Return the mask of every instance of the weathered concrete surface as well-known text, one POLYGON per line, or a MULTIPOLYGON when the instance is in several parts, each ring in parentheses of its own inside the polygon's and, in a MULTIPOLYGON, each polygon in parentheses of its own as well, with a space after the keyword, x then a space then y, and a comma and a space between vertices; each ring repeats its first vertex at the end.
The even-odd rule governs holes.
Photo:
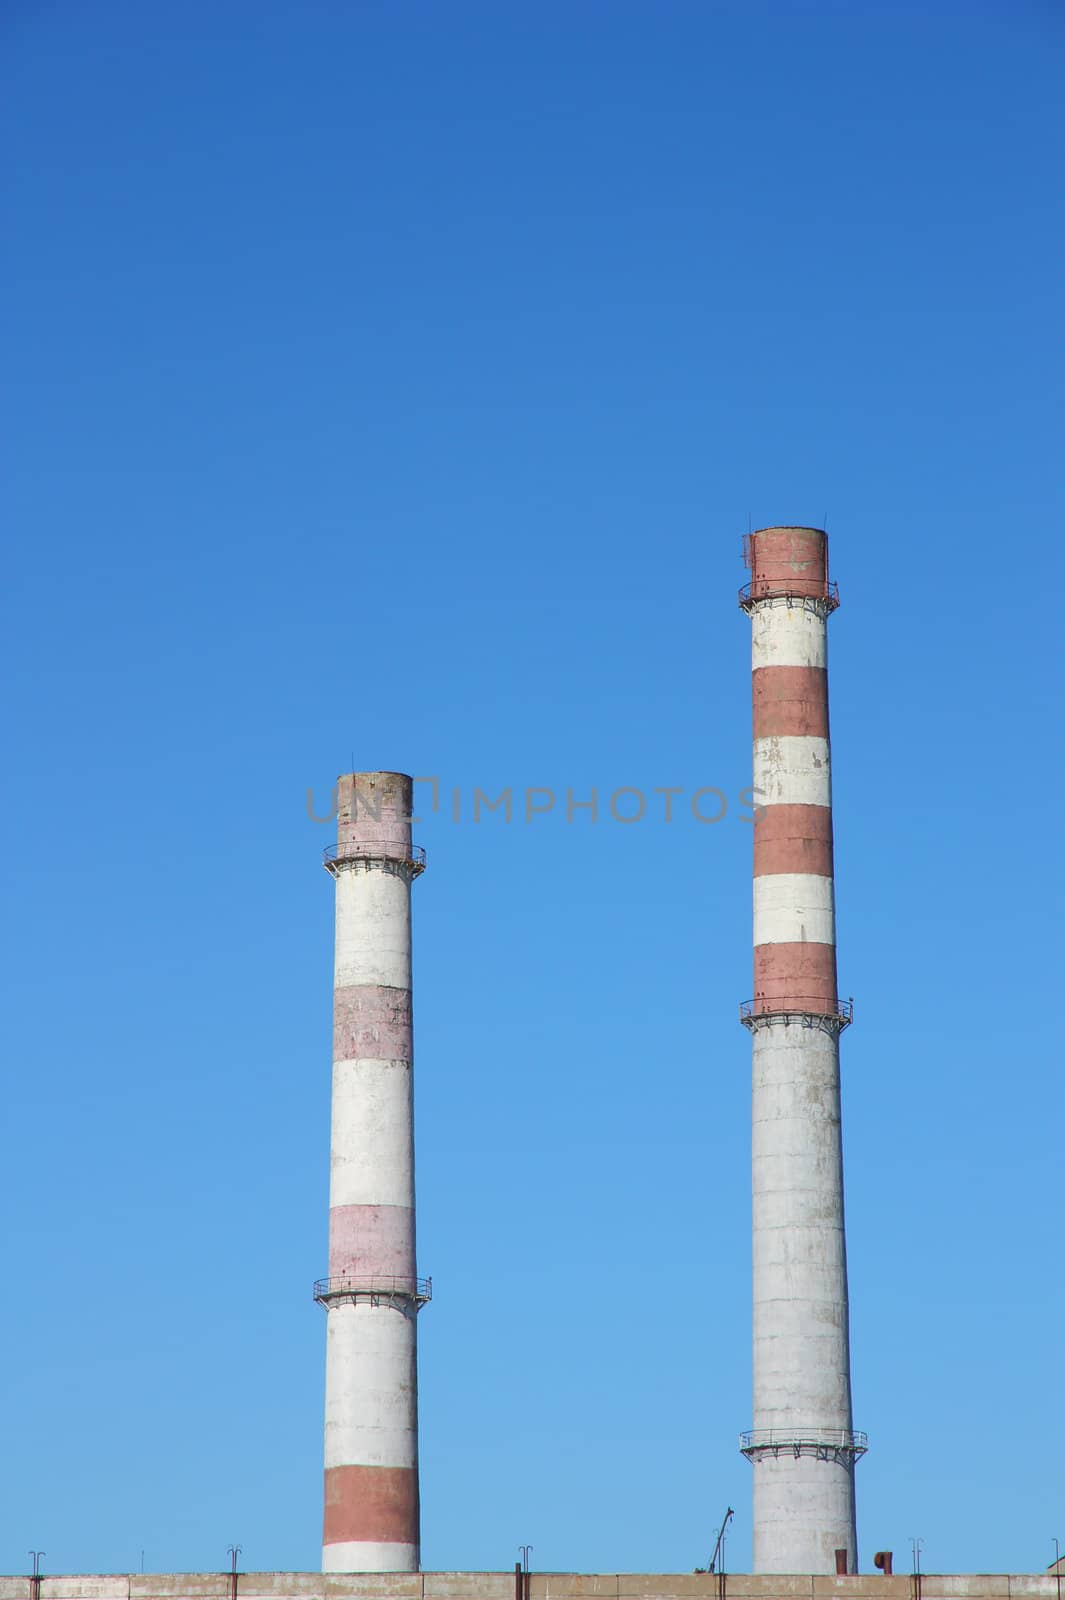
MULTIPOLYGON (((755 1031, 753 1058, 753 1208, 755 1429, 801 1430, 809 1427, 848 1430, 852 1428, 848 1346, 847 1277, 844 1223, 838 1041, 832 1029, 777 1021, 755 1031)), ((788 1471, 800 1464, 791 1459, 783 1464, 788 1471)))
POLYGON ((758 805, 804 805, 831 806, 831 773, 829 741, 823 737, 795 735, 781 736, 772 735, 755 739, 753 751, 753 779, 755 799, 758 805))

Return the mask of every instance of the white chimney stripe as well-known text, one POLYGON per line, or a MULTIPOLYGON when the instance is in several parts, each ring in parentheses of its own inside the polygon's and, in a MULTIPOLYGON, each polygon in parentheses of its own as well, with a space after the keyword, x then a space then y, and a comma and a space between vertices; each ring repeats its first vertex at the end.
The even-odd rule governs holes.
POLYGON ((375 985, 409 989, 411 984, 410 885, 402 874, 373 866, 341 869, 336 880, 337 909, 334 986, 375 985))
POLYGON ((356 1541, 323 1545, 322 1573, 407 1573, 419 1572, 419 1550, 417 1546, 394 1543, 377 1543, 369 1541, 356 1541))
POLYGON ((819 875, 782 873, 756 876, 754 880, 754 945, 806 942, 834 944, 835 937, 833 879, 819 875))
POLYGON ((821 737, 795 735, 760 738, 753 742, 754 796, 758 806, 784 804, 831 805, 831 783, 829 742, 821 737))
POLYGON ((330 1205, 387 1205, 409 1207, 414 1205, 414 1153, 410 1132, 413 1113, 411 1067, 406 1062, 359 1060, 334 1063, 333 1116, 330 1205))
POLYGON ((767 603, 754 609, 752 613, 752 668, 756 670, 769 666, 782 666, 827 668, 827 631, 825 619, 812 608, 767 603))
POLYGON ((359 1465, 408 1468, 417 1468, 417 1414, 409 1402, 417 1378, 414 1311, 362 1302, 336 1305, 328 1315, 327 1358, 334 1377, 327 1395, 325 1426, 325 1467, 359 1465))

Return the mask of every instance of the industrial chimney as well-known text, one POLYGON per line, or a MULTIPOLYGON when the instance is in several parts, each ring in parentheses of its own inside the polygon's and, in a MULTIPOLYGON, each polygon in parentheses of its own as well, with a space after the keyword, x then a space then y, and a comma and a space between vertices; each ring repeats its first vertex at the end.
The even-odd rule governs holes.
POLYGON ((412 1071, 411 944, 411 884, 424 868, 424 853, 411 844, 412 779, 401 773, 349 774, 338 779, 338 841, 326 851, 326 866, 336 882, 336 902, 329 1276, 315 1285, 315 1297, 327 1310, 323 1571, 416 1572, 420 1561, 417 1406, 417 1313, 431 1294, 431 1283, 416 1276, 412 1071))
POLYGON ((851 1006, 837 995, 827 674, 827 619, 839 602, 829 578, 825 532, 805 527, 769 527, 749 536, 744 552, 752 579, 739 596, 753 632, 754 884, 754 998, 740 1009, 753 1043, 753 1429, 741 1436, 741 1448, 754 1468, 754 1572, 832 1575, 858 1571, 853 1467, 867 1444, 852 1422, 840 1103, 839 1036, 851 1019, 851 1006))

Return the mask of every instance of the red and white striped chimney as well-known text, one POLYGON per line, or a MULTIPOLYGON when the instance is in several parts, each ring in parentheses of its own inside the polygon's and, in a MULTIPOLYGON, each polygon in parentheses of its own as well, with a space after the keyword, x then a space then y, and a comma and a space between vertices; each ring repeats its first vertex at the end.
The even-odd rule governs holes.
POLYGON ((327 1331, 323 1571, 416 1571, 420 1563, 416 1317, 432 1286, 417 1277, 413 1135, 411 963, 411 884, 424 867, 424 854, 411 844, 412 778, 395 772, 345 775, 338 780, 338 843, 326 852, 326 864, 336 883, 333 1084, 328 1278, 315 1285, 315 1296, 328 1312, 327 1331))
POLYGON ((827 671, 827 619, 839 601, 828 576, 826 535, 820 529, 770 527, 748 536, 745 553, 752 576, 740 599, 752 622, 754 800, 754 998, 741 1009, 753 1046, 753 1429, 741 1436, 741 1448, 754 1467, 754 1572, 835 1574, 838 1551, 845 1551, 845 1571, 858 1571, 853 1467, 867 1444, 852 1422, 838 1041, 851 1010, 837 995, 827 671))

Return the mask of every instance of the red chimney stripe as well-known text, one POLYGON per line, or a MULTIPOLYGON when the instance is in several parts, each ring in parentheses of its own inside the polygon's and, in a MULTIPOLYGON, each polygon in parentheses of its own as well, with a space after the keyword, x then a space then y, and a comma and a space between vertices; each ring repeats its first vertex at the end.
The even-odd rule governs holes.
POLYGON ((357 1465, 327 1468, 325 1472, 325 1505, 323 1543, 327 1545, 360 1541, 417 1545, 419 1541, 419 1512, 418 1475, 416 1469, 357 1465))
POLYGON ((752 674, 753 696, 753 732, 755 738, 782 736, 802 736, 829 737, 827 674, 825 668, 804 666, 768 666, 755 669, 752 674))
POLYGON ((802 804, 760 805, 754 820, 754 876, 781 873, 811 873, 831 877, 833 873, 832 813, 830 807, 802 804))

